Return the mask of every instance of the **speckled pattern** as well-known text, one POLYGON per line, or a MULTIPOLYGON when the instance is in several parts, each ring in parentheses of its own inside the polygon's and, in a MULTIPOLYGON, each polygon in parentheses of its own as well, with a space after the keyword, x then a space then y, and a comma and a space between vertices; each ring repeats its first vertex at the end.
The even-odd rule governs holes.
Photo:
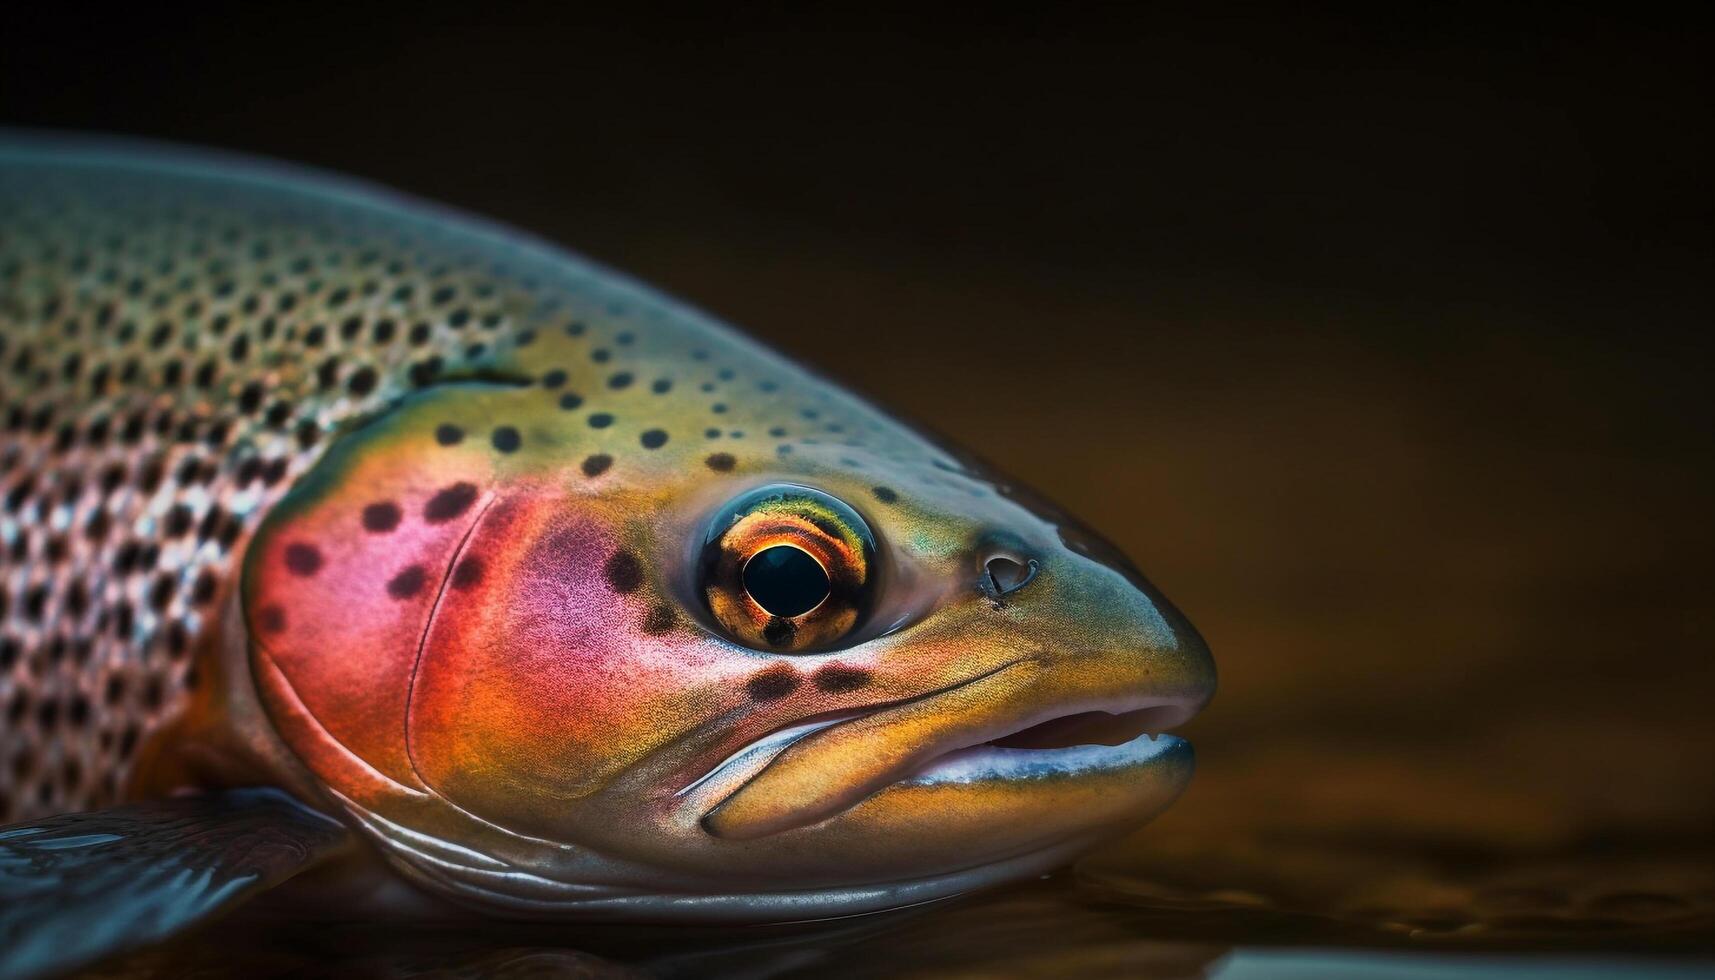
MULTIPOLYGON (((349 185, 227 161, 24 145, 0 149, 0 477, 5 492, 0 517, 0 800, 5 818, 97 806, 118 795, 140 742, 178 711, 199 680, 193 655, 232 583, 239 559, 259 521, 343 432, 419 391, 466 382, 531 400, 532 413, 518 421, 472 417, 434 423, 434 445, 506 458, 548 441, 592 483, 637 478, 665 465, 724 473, 814 447, 855 446, 924 463, 921 480, 986 493, 925 444, 885 424, 865 407, 698 314, 560 253, 349 185)), ((360 514, 364 533, 383 534, 469 505, 455 479, 410 515, 394 500, 371 501, 360 514)), ((423 571, 389 570, 384 588, 401 601, 422 589, 423 571)), ((287 557, 308 572, 320 557, 306 549, 287 557)), ((897 500, 895 488, 876 486, 878 501, 897 500)))

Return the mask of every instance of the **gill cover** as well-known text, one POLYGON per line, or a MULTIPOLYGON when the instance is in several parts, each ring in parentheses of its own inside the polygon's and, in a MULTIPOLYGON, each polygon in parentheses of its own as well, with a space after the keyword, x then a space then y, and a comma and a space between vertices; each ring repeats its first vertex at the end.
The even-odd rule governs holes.
POLYGON ((382 810, 386 801, 440 799, 529 833, 555 833, 555 803, 570 803, 602 784, 687 711, 673 696, 696 686, 672 671, 697 668, 665 657, 649 660, 647 647, 669 645, 680 618, 670 607, 637 602, 644 559, 617 536, 623 511, 580 469, 540 468, 558 436, 549 428, 494 426, 493 418, 530 418, 521 388, 468 382, 431 388, 343 438, 266 520, 247 558, 244 601, 253 665, 266 704, 288 742, 327 786, 366 811, 382 810), (657 672, 649 677, 627 671, 639 649, 657 672), (538 454, 513 454, 511 438, 531 440, 538 454), (656 700, 635 696, 640 688, 661 695, 656 700), (617 740, 635 739, 629 754, 617 740))

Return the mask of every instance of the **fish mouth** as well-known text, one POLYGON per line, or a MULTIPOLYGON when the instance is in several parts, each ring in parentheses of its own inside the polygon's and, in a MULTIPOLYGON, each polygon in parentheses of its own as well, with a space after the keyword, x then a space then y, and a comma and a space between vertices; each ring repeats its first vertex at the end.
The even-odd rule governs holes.
MULTIPOLYGON (((829 820, 878 796, 924 789, 1010 787, 1025 794, 1167 766, 1189 775, 1189 743, 1165 731, 1191 718, 1207 698, 1200 692, 1148 693, 1126 684, 1101 683, 1063 692, 1064 681, 1041 660, 1017 661, 917 699, 802 722, 768 733, 739 749, 679 794, 687 805, 704 808, 699 824, 710 836, 732 840, 753 839, 829 820)), ((1184 784, 1180 778, 1171 787, 1174 797, 1184 784)))

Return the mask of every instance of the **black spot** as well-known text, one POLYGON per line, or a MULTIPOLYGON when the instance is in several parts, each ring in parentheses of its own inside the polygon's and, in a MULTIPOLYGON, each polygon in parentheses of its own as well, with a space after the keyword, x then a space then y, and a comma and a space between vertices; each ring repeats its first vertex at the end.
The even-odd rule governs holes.
POLYGON ((187 532, 192 524, 192 514, 189 508, 183 504, 176 504, 169 511, 163 523, 163 531, 169 537, 177 537, 187 532))
POLYGON ((574 393, 565 393, 559 399, 558 404, 561 409, 566 410, 574 410, 580 407, 583 403, 582 397, 574 393))
POLYGON ((433 383, 443 366, 442 358, 438 356, 432 356, 414 364, 408 369, 408 375, 412 383, 420 388, 433 383))
POLYGON ((613 375, 609 378, 607 383, 609 388, 615 390, 621 390, 630 386, 634 380, 634 376, 628 372, 620 372, 613 375))
POLYGON ((213 537, 219 529, 223 515, 222 508, 217 504, 211 504, 198 526, 197 537, 199 541, 206 541, 213 537))
POLYGON ((778 700, 791 694, 800 686, 801 679, 796 671, 788 666, 781 664, 769 668, 753 676, 747 683, 747 691, 753 700, 762 701, 778 700))
POLYGON ((259 410, 265 395, 264 387, 258 382, 250 382, 242 389, 239 400, 239 409, 246 414, 251 414, 259 410))
POLYGON ((899 498, 897 493, 889 487, 883 486, 877 486, 872 488, 873 495, 880 501, 885 504, 891 504, 896 503, 899 498))
POLYGON ((465 590, 473 587, 481 582, 484 572, 483 562, 475 556, 468 556, 461 560, 455 567, 450 579, 449 583, 452 588, 458 590, 465 590))
POLYGON ((521 437, 517 429, 511 426, 501 426, 492 433, 491 441, 495 449, 503 453, 510 453, 516 451, 521 445, 521 437))
POLYGON ((397 504, 387 501, 369 504, 362 512, 362 525, 366 530, 376 533, 385 533, 394 530, 400 522, 402 514, 397 504))
POLYGON ((281 632, 285 629, 286 623, 285 615, 282 609, 276 605, 271 605, 258 610, 257 625, 264 632, 276 633, 281 632))
POLYGON ((205 569, 199 573, 193 586, 192 595, 192 600, 195 604, 202 605, 212 602, 217 593, 218 583, 212 571, 205 569))
POLYGON ((112 424, 109 418, 103 417, 92 421, 85 432, 85 440, 89 445, 99 447, 107 441, 110 433, 112 424))
POLYGON ((223 550, 230 550, 244 531, 244 523, 235 515, 229 515, 220 529, 218 539, 220 546, 223 550))
POLYGON ((121 736, 117 751, 122 758, 128 758, 135 749, 141 734, 140 729, 133 724, 126 727, 121 736))
POLYGON ((670 391, 672 386, 672 381, 667 378, 661 378, 656 380, 652 383, 651 390, 656 394, 664 394, 670 391))
POLYGON ((719 472, 728 472, 734 469, 736 462, 735 457, 728 453, 716 453, 707 457, 705 461, 707 466, 712 470, 719 472))
POLYGON ((567 380, 567 374, 564 370, 555 369, 547 372, 541 377, 541 384, 547 388, 557 388, 563 386, 567 380))
POLYGON ((152 458, 145 463, 138 476, 138 483, 141 490, 146 494, 152 494, 158 489, 163 478, 165 469, 163 461, 158 458, 152 458))
POLYGON ((425 584, 426 574, 422 566, 412 564, 398 573, 386 584, 387 591, 393 598, 402 600, 410 598, 419 592, 425 584))
POLYGON ((645 616, 642 626, 643 631, 649 635, 659 635, 670 631, 676 625, 676 614, 671 607, 664 605, 654 605, 645 616))
POLYGON ((763 630, 763 638, 773 646, 783 646, 789 644, 796 635, 796 627, 790 620, 774 615, 765 626, 763 630))
POLYGON ((611 456, 604 454, 596 454, 588 457, 582 462, 582 472, 589 477, 595 477, 609 469, 613 461, 611 456))
POLYGON ((374 369, 366 366, 360 369, 352 375, 348 381, 348 390, 354 395, 360 397, 367 395, 374 389, 377 382, 377 375, 374 369))
POLYGON ((459 427, 449 423, 443 423, 436 428, 435 433, 436 442, 443 446, 452 446, 461 442, 464 437, 464 431, 459 427))
POLYGON ((643 447, 649 449, 658 449, 668 441, 668 435, 665 431, 658 429, 650 429, 641 434, 640 441, 643 447))
POLYGON ((113 563, 114 570, 121 575, 129 574, 136 568, 140 553, 140 545, 134 541, 127 541, 118 548, 114 556, 113 563))
POLYGON ((604 575, 614 591, 623 594, 627 594, 637 591, 643 584, 643 575, 641 567, 635 556, 627 551, 622 550, 614 553, 604 565, 604 575))
POLYGON ((459 482, 438 492, 429 500, 424 509, 424 519, 430 523, 444 523, 461 515, 475 502, 478 491, 473 484, 466 482, 459 482))
POLYGON ((323 563, 322 555, 314 545, 302 542, 294 542, 286 547, 284 555, 286 567, 294 574, 305 577, 316 575, 323 563))
POLYGON ((593 413, 587 420, 589 425, 593 428, 605 428, 611 426, 614 421, 614 416, 608 413, 593 413))
POLYGON ((165 635, 165 644, 170 654, 176 658, 180 657, 188 650, 189 638, 188 630, 182 622, 175 620, 168 625, 165 635))
POLYGON ((872 675, 867 669, 834 664, 828 664, 817 671, 813 676, 814 682, 819 689, 831 693, 841 693, 856 690, 866 686, 870 683, 872 675))

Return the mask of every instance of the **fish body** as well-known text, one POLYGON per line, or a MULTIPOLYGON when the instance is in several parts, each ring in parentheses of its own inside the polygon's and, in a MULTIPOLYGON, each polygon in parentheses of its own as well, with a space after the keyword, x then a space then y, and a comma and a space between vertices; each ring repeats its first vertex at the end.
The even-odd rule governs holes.
POLYGON ((1162 732, 1191 718, 1213 693, 1213 664, 1195 629, 1108 544, 1017 485, 691 308, 522 234, 353 183, 225 157, 118 145, 16 139, 0 146, 0 733, 0 797, 12 821, 197 788, 274 784, 362 834, 396 875, 429 894, 499 915, 721 920, 808 918, 910 904, 1049 869, 1165 808, 1190 778, 1190 746, 1162 732))

